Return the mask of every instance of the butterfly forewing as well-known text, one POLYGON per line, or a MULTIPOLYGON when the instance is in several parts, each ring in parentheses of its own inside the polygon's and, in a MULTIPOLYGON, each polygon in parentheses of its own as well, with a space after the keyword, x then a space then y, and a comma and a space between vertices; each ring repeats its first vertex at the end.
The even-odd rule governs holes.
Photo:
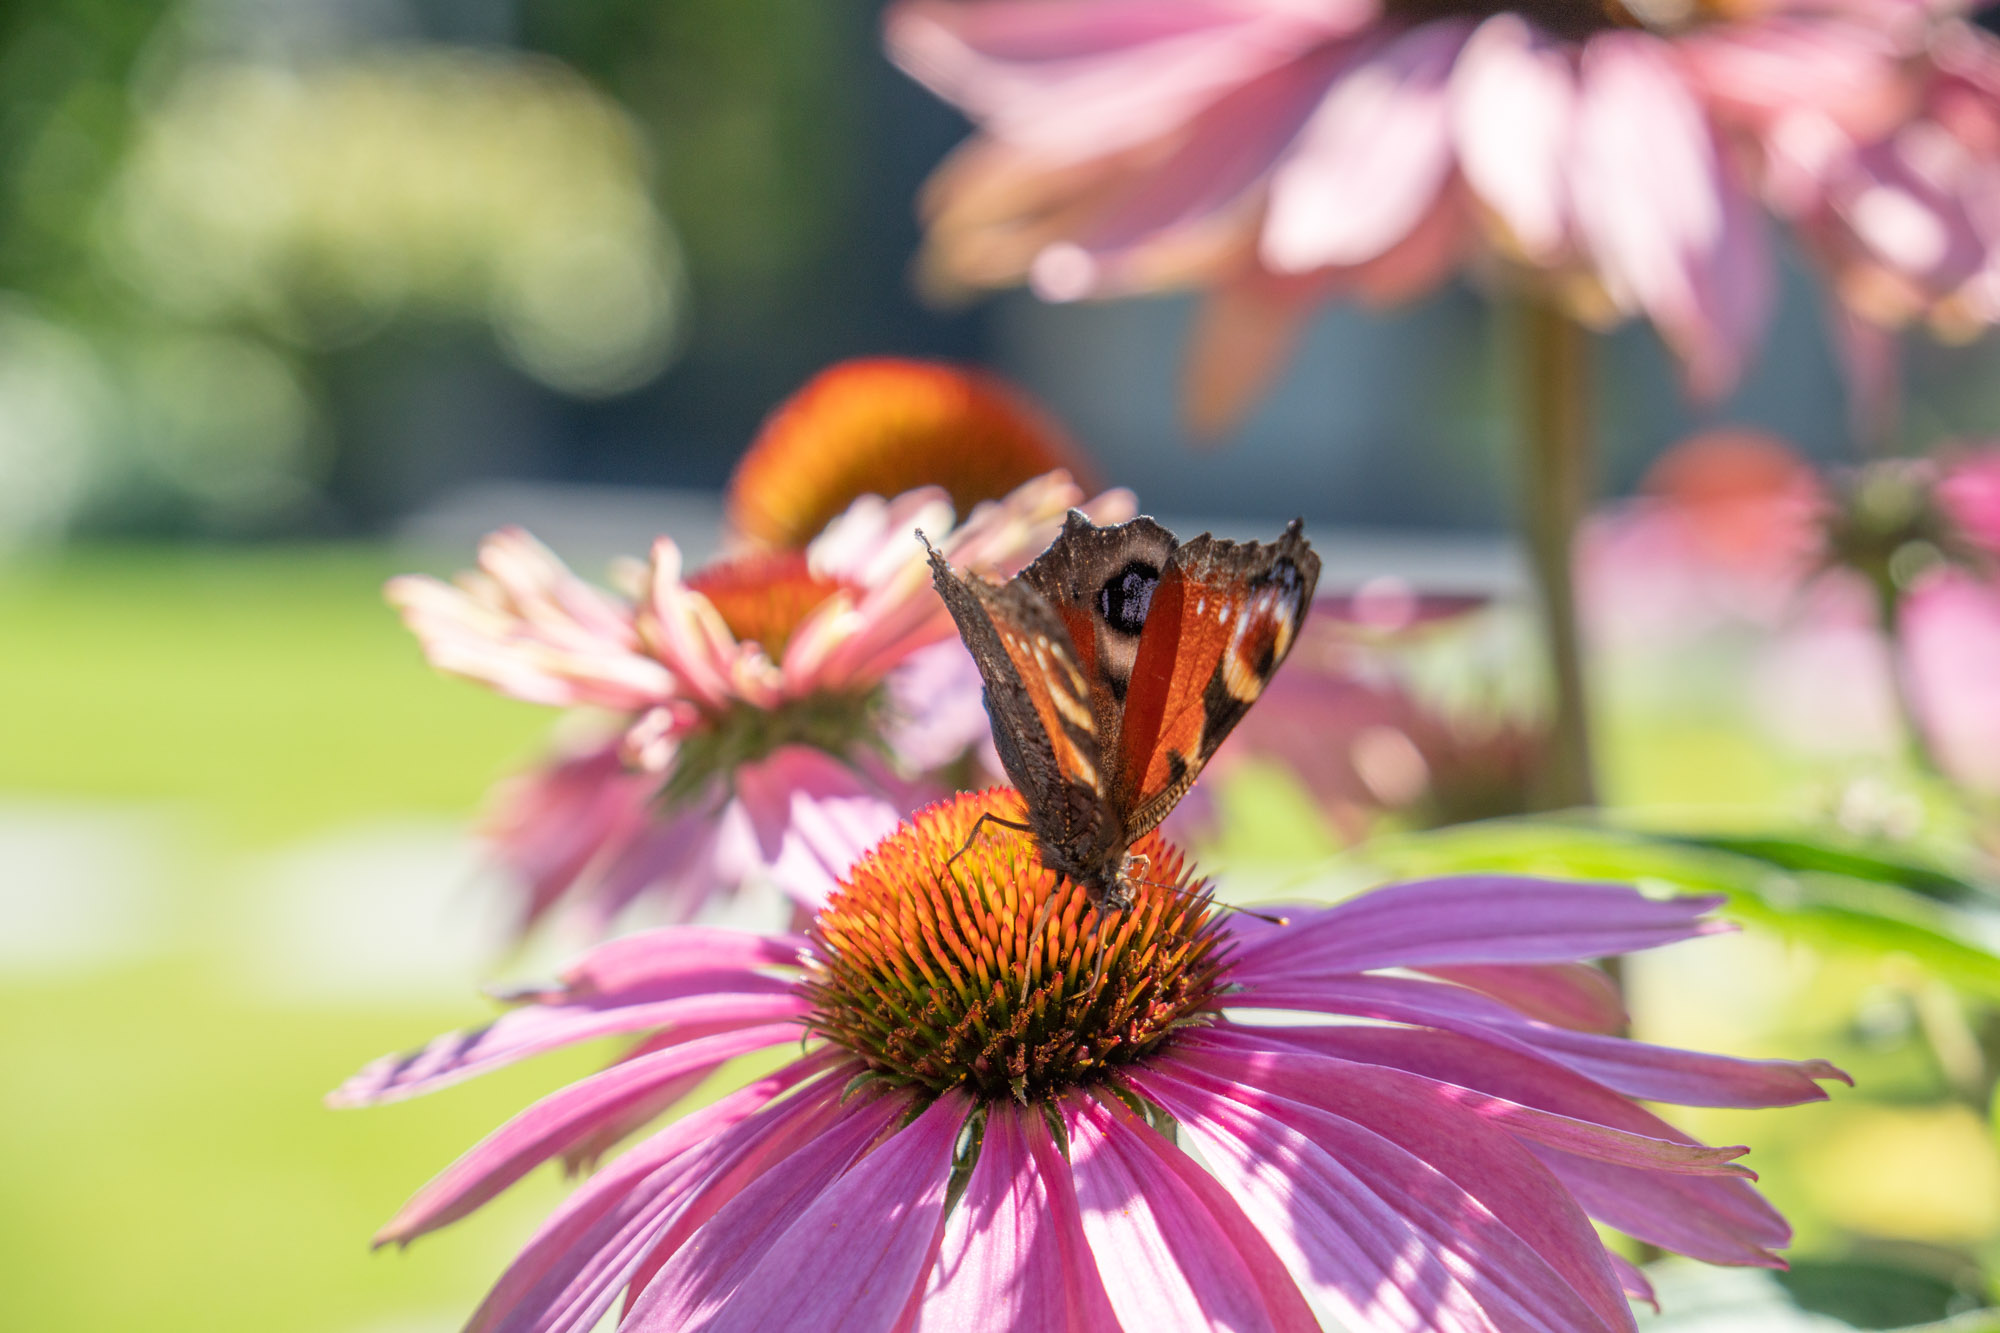
POLYGON ((1203 536, 1177 547, 1153 591, 1127 688, 1112 783, 1114 805, 1122 812, 1124 837, 1130 842, 1153 828, 1171 811, 1210 757, 1259 695, 1292 646, 1316 585, 1320 564, 1294 523, 1276 543, 1234 543, 1203 536))
POLYGON ((1096 527, 1081 511, 1071 510, 1061 535, 1019 576, 1052 606, 1064 623, 1089 686, 1092 710, 1101 752, 1116 753, 1125 698, 1140 638, 1160 576, 1178 543, 1170 532, 1150 518, 1140 517, 1113 527, 1096 527))
POLYGON ((1106 818, 1108 789, 1090 703, 1090 687, 1060 616, 1044 597, 1019 578, 996 587, 976 575, 958 576, 936 552, 930 554, 933 580, 981 674, 998 753, 1010 780, 1023 796, 1038 839, 1062 853, 1098 848, 1118 836, 1116 822, 1106 818))

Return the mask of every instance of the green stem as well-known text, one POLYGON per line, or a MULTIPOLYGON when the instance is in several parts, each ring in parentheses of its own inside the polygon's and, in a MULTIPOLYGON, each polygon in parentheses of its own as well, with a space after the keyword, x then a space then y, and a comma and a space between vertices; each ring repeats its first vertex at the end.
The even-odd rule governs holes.
POLYGON ((1573 579, 1573 548, 1578 527, 1587 513, 1593 489, 1592 396, 1589 332, 1552 305, 1531 300, 1522 304, 1517 330, 1520 377, 1522 520, 1555 697, 1548 748, 1530 800, 1540 810, 1593 806, 1597 801, 1589 718, 1588 697, 1573 579))
POLYGON ((1926 777, 1944 780, 1944 773, 1931 744, 1927 728, 1918 706, 1912 664, 1904 630, 1904 601, 1901 590, 1890 576, 1873 578, 1877 618, 1888 655, 1893 696, 1906 739, 1907 752, 1912 763, 1926 777))

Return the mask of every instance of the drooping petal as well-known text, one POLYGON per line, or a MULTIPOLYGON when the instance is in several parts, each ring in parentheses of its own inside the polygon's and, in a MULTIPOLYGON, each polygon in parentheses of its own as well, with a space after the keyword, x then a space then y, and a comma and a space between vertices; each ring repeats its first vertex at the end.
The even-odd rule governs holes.
MULTIPOLYGON (((1457 1090, 1398 1071, 1257 1047, 1249 1033, 1217 1034, 1217 1043, 1189 1056, 1189 1064, 1223 1087, 1234 1085, 1243 1104, 1269 1110, 1303 1128, 1291 1107, 1308 1107, 1381 1136, 1446 1177, 1536 1253, 1608 1328, 1630 1328, 1632 1318, 1602 1245, 1581 1209, 1531 1151, 1513 1136, 1522 1132, 1524 1107, 1473 1104, 1457 1090)), ((1582 1138, 1583 1122, 1569 1121, 1565 1137, 1582 1138)))
POLYGON ((599 996, 564 1004, 532 1004, 510 1012, 482 1028, 444 1034, 416 1052, 383 1057, 360 1070, 326 1098, 328 1105, 344 1108, 385 1103, 423 1095, 533 1055, 594 1038, 686 1024, 723 1023, 745 1028, 805 1014, 809 1008, 787 980, 741 970, 720 969, 691 973, 655 994, 599 996))
MULTIPOLYGON (((683 563, 678 545, 664 536, 654 543, 645 583, 647 594, 637 622, 641 637, 653 653, 673 671, 683 694, 710 707, 722 707, 736 697, 738 666, 745 653, 761 653, 754 644, 739 644, 717 611, 702 594, 687 587, 682 580, 683 563)), ((767 705, 775 699, 753 701, 767 705)))
POLYGON ((1667 43, 1648 34, 1619 31, 1592 36, 1582 54, 1576 149, 1570 164, 1571 205, 1599 276, 1614 301, 1649 316, 1685 364, 1691 390, 1712 399, 1733 386, 1767 314, 1774 283, 1758 210, 1726 160, 1712 126, 1667 43))
MULTIPOLYGON (((1549 1060, 1457 1033, 1418 1029, 1343 1025, 1279 1030, 1259 1029, 1257 1035, 1346 1058, 1402 1069, 1436 1080, 1497 1095, 1549 1111, 1655 1138, 1690 1143, 1694 1140, 1655 1115, 1588 1078, 1549 1060)), ((1537 1151, 1566 1187, 1581 1183, 1580 1202, 1598 1220, 1639 1226, 1650 1242, 1716 1262, 1769 1263, 1769 1249, 1784 1245, 1790 1233, 1781 1216, 1744 1180, 1629 1170, 1607 1174, 1572 1169, 1571 1154, 1537 1151), (1603 1214, 1608 1201, 1620 1222, 1603 1214)))
POLYGON ((896 828, 904 813, 849 765, 816 748, 798 745, 779 748, 763 761, 738 767, 734 776, 737 795, 755 833, 761 858, 772 880, 796 902, 813 909, 823 903, 856 859, 896 828))
POLYGON ((1238 1206, 1193 1162, 1112 1099, 1071 1098, 1064 1105, 1072 1168, 1084 1228, 1121 1327, 1151 1333, 1203 1333, 1218 1326, 1242 1333, 1317 1333, 1319 1325, 1281 1261, 1238 1206))
POLYGON ((1775 1251, 1790 1243, 1791 1228, 1761 1196, 1744 1182, 1666 1175, 1582 1158, 1539 1147, 1535 1151, 1589 1215, 1622 1232, 1670 1251, 1712 1263, 1743 1266, 1784 1267, 1775 1251))
POLYGON ((1007 1333, 1027 1329, 1059 1333, 1093 1333, 1116 1325, 1087 1242, 1070 1171, 1037 1111, 1002 1102, 990 1107, 978 1157, 961 1198, 947 1219, 943 1240, 915 1325, 916 1333, 1007 1333))
POLYGON ((1193 226, 1237 204, 1280 161, 1350 55, 1344 46, 1331 44, 1305 54, 1235 88, 1193 119, 1166 155, 1129 175, 1094 204, 1087 222, 1070 229, 1066 241, 1094 258, 1146 245, 1179 228, 1193 226))
POLYGON ((1063 161, 1100 156, 1167 134, 1230 89, 1349 27, 1368 12, 1365 5, 1278 6, 1199 0, 1163 6, 1148 0, 1008 0, 976 6, 927 0, 906 0, 890 9, 885 31, 890 55, 908 72, 983 121, 996 137, 1063 161))
POLYGON ((1611 1265, 1629 1299, 1649 1305, 1657 1315, 1662 1310, 1652 1285, 1644 1273, 1636 1266, 1615 1252, 1609 1252, 1611 1265))
POLYGON ((567 1086, 531 1105, 476 1145, 419 1191, 378 1234, 377 1243, 404 1242, 466 1215, 536 1167, 589 1133, 602 1119, 649 1095, 658 1085, 699 1067, 716 1067, 735 1056, 798 1038, 802 1028, 786 1022, 696 1040, 613 1067, 567 1086))
POLYGON ((1283 1048, 1294 1045, 1311 1046, 1310 1034, 1266 1036, 1266 1030, 1225 1025, 1192 1039, 1183 1057, 1192 1067, 1213 1068, 1226 1077, 1282 1091, 1284 1095, 1325 1106, 1326 1094, 1312 1090, 1345 1081, 1375 1096, 1404 1100, 1412 1114, 1463 1120, 1462 1112, 1525 1141, 1581 1156, 1644 1170, 1681 1174, 1743 1178, 1752 1174, 1733 1162, 1749 1150, 1743 1147, 1714 1148, 1688 1142, 1684 1137, 1647 1135, 1549 1111, 1481 1091, 1362 1062, 1304 1055, 1283 1048))
MULTIPOLYGON (((963 1096, 947 1093, 824 1190, 767 1249, 703 1327, 710 1333, 754 1333, 777 1328, 836 1328, 861 1333, 888 1333, 903 1318, 937 1254, 955 1146, 971 1104, 963 1096)), ((679 1325, 638 1322, 635 1329, 647 1333, 679 1325)))
POLYGON ((840 1053, 823 1049, 678 1120, 619 1157, 573 1192, 532 1236, 468 1322, 467 1333, 550 1333, 563 1328, 590 1329, 670 1226, 703 1220, 732 1196, 715 1197, 733 1173, 740 1180, 763 1163, 792 1150, 802 1135, 816 1133, 837 1113, 838 1075, 772 1108, 773 1099, 839 1060, 840 1053))
POLYGON ((1505 12, 1485 21, 1466 44, 1451 75, 1451 121, 1460 169, 1474 193, 1502 224, 1509 242, 1532 262, 1550 262, 1561 256, 1569 242, 1570 218, 1563 164, 1572 142, 1576 94, 1571 58, 1516 13, 1505 12))
POLYGON ((1249 985, 1233 1002, 1249 1007, 1292 1008, 1420 1025, 1469 1034, 1510 1049, 1549 1058, 1627 1096, 1691 1106, 1772 1107, 1826 1099, 1819 1080, 1851 1081, 1846 1074, 1825 1061, 1750 1060, 1652 1045, 1620 1038, 1575 1032, 1524 1019, 1510 1009, 1464 989, 1416 979, 1373 975, 1333 977, 1322 981, 1278 979, 1249 985))
POLYGON ((835 1121, 764 1171, 719 1208, 695 1232, 634 1278, 640 1293, 630 1302, 624 1327, 634 1333, 704 1326, 739 1287, 744 1277, 764 1259, 783 1232, 887 1131, 907 1107, 899 1098, 877 1097, 851 1103, 835 1121))
POLYGON ((1260 248, 1261 262, 1278 273, 1299 273, 1322 267, 1362 264, 1384 253, 1413 231, 1436 202, 1452 170, 1447 88, 1452 63, 1471 28, 1461 21, 1446 20, 1420 25, 1358 59, 1335 80, 1286 161, 1273 174, 1260 248))
POLYGON ((584 880, 594 863, 617 855, 645 830, 657 779, 627 769, 618 743, 613 742, 562 758, 502 783, 493 794, 480 828, 509 870, 522 882, 527 899, 522 911, 522 930, 530 929, 584 880))
POLYGON ((1284 1259, 1296 1279, 1349 1326, 1415 1332, 1526 1329, 1557 1333, 1630 1327, 1593 1310, 1512 1228, 1438 1169, 1363 1126, 1342 1117, 1160 1067, 1149 1067, 1132 1081, 1173 1115, 1184 1133, 1284 1259))
POLYGON ((982 699, 982 682, 973 659, 961 640, 953 638, 913 652, 886 680, 888 715, 884 722, 884 737, 894 757, 910 772, 927 772, 954 762, 991 736, 991 724, 982 699))
POLYGON ((1506 876, 1461 876, 1400 884, 1378 889, 1249 940, 1237 957, 1237 978, 1358 971, 1383 967, 1564 962, 1608 956, 1733 929, 1725 923, 1702 919, 1723 900, 1714 896, 1653 900, 1621 885, 1526 879, 1506 876))
POLYGON ((482 544, 481 561, 489 571, 465 576, 458 587, 422 575, 391 579, 384 591, 438 669, 483 683, 511 697, 557 706, 588 704, 617 709, 641 709, 671 695, 676 683, 669 669, 639 650, 630 612, 575 578, 554 556, 523 532, 505 529, 482 544))
POLYGON ((1429 966, 1423 969, 1428 974, 1490 996, 1530 1018, 1575 1030, 1612 1034, 1621 1033, 1630 1022, 1617 987, 1603 970, 1582 963, 1554 963, 1546 964, 1477 964, 1429 966))
POLYGON ((797 966, 807 938, 796 934, 775 934, 716 927, 674 926, 636 932, 594 947, 562 971, 562 980, 570 997, 635 992, 658 985, 679 983, 691 976, 701 976, 710 989, 734 989, 716 982, 713 974, 735 969, 797 966))

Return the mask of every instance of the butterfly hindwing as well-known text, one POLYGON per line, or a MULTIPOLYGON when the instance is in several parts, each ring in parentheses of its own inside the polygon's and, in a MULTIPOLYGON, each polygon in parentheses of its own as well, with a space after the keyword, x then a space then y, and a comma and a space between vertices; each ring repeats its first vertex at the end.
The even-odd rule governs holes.
POLYGON ((998 752, 1009 779, 1024 796, 1030 823, 1043 847, 1065 863, 1106 846, 1118 837, 1117 821, 1109 816, 1107 780, 1090 703, 1090 686, 1059 613, 1034 588, 1018 578, 998 587, 975 575, 958 576, 934 550, 930 557, 933 580, 981 674, 998 752))
POLYGON ((1133 662, 1113 766, 1112 795, 1128 842, 1141 836, 1164 819, 1264 687, 1291 648, 1315 587, 1320 565, 1295 521, 1275 543, 1233 543, 1205 535, 1176 547, 1154 589, 1133 662))

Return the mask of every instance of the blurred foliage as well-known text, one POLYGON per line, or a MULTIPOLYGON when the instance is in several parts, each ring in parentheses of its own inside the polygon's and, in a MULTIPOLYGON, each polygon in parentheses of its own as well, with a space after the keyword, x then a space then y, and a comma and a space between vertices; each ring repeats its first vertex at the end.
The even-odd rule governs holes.
POLYGON ((1986 927, 1953 904, 1993 905, 1996 891, 1897 847, 1868 847, 1846 838, 1820 838, 1801 831, 1767 835, 1651 833, 1642 830, 1560 819, 1516 819, 1461 825, 1416 835, 1375 839, 1354 854, 1393 877, 1450 873, 1513 872, 1657 884, 1688 892, 1713 892, 1727 896, 1727 915, 1816 948, 1907 955, 1940 979, 1987 1002, 2000 1002, 2000 958, 1977 942, 1986 927))
POLYGON ((828 5, 811 0, 678 0, 673 5, 624 0, 582 6, 561 0, 525 0, 520 19, 523 44, 561 59, 599 82, 646 125, 660 156, 662 184, 685 242, 704 329, 734 343, 765 330, 773 314, 798 302, 798 285, 852 239, 842 222, 858 189, 855 96, 852 74, 833 53, 872 56, 875 29, 867 6, 828 5))
POLYGON ((0 287, 25 292, 79 311, 101 310, 103 295, 91 257, 92 215, 130 137, 136 120, 130 85, 171 5, 168 0, 15 0, 0 9, 0 287))

